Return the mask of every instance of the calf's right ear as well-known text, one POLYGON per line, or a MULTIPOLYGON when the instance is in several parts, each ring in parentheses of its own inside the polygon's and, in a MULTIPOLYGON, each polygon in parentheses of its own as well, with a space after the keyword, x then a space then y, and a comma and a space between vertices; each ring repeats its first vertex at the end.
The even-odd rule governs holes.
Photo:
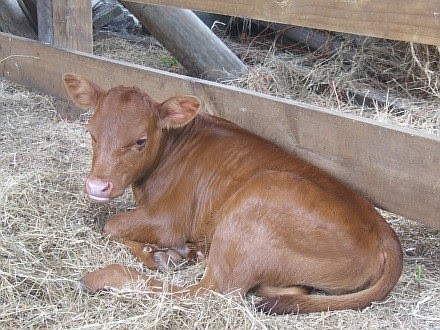
POLYGON ((159 105, 159 113, 163 126, 169 128, 175 128, 183 126, 190 122, 197 114, 200 108, 201 103, 199 99, 194 96, 185 95, 183 96, 179 96, 173 97, 164 102, 159 105))
POLYGON ((104 90, 94 83, 78 75, 71 73, 66 73, 63 77, 63 81, 69 95, 69 96, 76 105, 85 110, 96 107, 99 97, 105 93, 104 90))

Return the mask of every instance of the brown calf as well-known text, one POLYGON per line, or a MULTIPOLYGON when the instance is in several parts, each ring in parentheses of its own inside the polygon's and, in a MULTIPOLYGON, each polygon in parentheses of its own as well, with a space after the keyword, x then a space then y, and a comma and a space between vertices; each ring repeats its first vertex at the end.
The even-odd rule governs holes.
POLYGON ((330 310, 363 308, 372 302, 384 299, 394 287, 402 272, 402 253, 399 239, 387 223, 366 200, 326 173, 267 141, 225 120, 199 112, 200 100, 192 96, 178 96, 159 103, 137 88, 117 87, 105 91, 92 82, 74 74, 66 74, 63 79, 70 96, 80 108, 96 110, 88 125, 93 142, 92 169, 84 188, 91 199, 105 203, 122 194, 131 185, 138 205, 136 209, 112 216, 104 227, 104 233, 130 247, 134 255, 148 267, 168 269, 168 260, 176 262, 181 258, 191 257, 191 251, 209 248, 206 271, 199 284, 184 288, 168 285, 144 275, 131 268, 114 265, 87 274, 82 281, 90 291, 98 291, 109 287, 120 288, 134 280, 146 281, 153 291, 167 289, 177 295, 196 294, 210 289, 223 293, 234 291, 242 295, 251 290, 262 298, 258 308, 271 313, 310 312, 330 310), (309 289, 324 291, 330 295, 307 294, 309 289))

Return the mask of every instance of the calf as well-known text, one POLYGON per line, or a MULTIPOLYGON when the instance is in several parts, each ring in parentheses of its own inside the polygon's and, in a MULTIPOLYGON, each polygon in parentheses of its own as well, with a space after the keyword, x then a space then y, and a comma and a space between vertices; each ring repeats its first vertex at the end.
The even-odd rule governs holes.
POLYGON ((103 228, 106 235, 129 246, 135 256, 149 268, 169 269, 168 259, 177 263, 182 258, 194 258, 192 252, 209 248, 206 271, 200 282, 186 288, 165 284, 127 267, 112 265, 85 275, 82 281, 90 291, 122 287, 133 280, 145 281, 153 291, 166 290, 176 295, 196 295, 211 290, 223 293, 232 292, 243 295, 250 291, 262 297, 257 308, 270 313, 302 313, 343 309, 358 309, 385 298, 397 283, 402 270, 402 252, 398 237, 386 222, 366 200, 323 171, 248 131, 220 118, 199 112, 200 100, 193 96, 178 96, 159 103, 137 88, 119 86, 105 91, 94 83, 74 74, 65 74, 63 80, 71 99, 82 109, 94 108, 94 114, 88 125, 93 147, 92 169, 83 188, 92 200, 105 203, 122 194, 131 185, 137 205, 136 209, 112 216, 103 228), (308 293, 310 289, 325 292, 329 295, 308 293))

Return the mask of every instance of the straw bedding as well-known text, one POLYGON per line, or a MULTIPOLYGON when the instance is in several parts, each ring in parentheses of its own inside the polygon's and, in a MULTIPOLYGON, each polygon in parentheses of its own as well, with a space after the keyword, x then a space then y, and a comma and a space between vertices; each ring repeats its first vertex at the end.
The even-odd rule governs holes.
MULTIPOLYGON (((115 262, 142 268, 124 247, 103 237, 100 231, 108 216, 133 207, 130 193, 108 205, 97 205, 89 202, 82 193, 82 185, 90 166, 89 138, 84 126, 87 116, 68 122, 57 115, 54 99, 0 79, 0 328, 4 329, 23 328, 97 328, 222 329, 266 329, 297 328, 301 329, 368 328, 440 329, 440 237, 439 232, 393 214, 384 212, 386 218, 401 238, 405 256, 404 272, 397 286, 387 300, 360 311, 327 312, 304 315, 269 316, 256 312, 252 306, 252 296, 239 300, 215 294, 205 298, 174 300, 168 294, 152 295, 143 287, 104 294, 90 295, 80 291, 77 281, 83 273, 115 262)), ((249 76, 238 78, 227 83, 329 107, 339 111, 348 112, 423 130, 432 134, 439 134, 439 96, 438 87, 439 49, 422 46, 374 40, 349 49, 356 65, 346 65, 343 51, 330 57, 297 49, 278 49, 276 44, 245 45, 227 40, 228 45, 252 67, 249 76), (355 82, 387 91, 405 100, 405 111, 396 111, 390 103, 367 108, 354 102, 344 93, 355 82)), ((134 62, 138 58, 145 64, 184 73, 181 67, 163 60, 169 54, 156 43, 132 43, 117 39, 109 39, 96 43, 97 54, 134 62)), ((162 274, 143 270, 159 278, 183 285, 194 283, 203 273, 204 263, 169 274, 162 274)), ((349 36, 337 36, 345 42, 351 42, 349 36)))

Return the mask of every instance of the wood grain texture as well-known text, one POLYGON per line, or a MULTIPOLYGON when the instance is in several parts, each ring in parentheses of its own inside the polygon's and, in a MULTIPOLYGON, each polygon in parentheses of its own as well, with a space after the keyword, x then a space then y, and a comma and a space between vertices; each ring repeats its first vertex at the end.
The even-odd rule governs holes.
POLYGON ((422 0, 418 1, 404 0, 383 1, 379 0, 335 0, 331 1, 317 0, 240 0, 236 1, 196 0, 132 0, 134 2, 173 6, 202 11, 241 17, 246 17, 268 21, 341 32, 351 33, 370 36, 429 44, 440 45, 440 0, 422 0))
POLYGON ((93 52, 93 37, 92 14, 91 0, 58 0, 52 1, 53 9, 53 23, 54 45, 65 48, 91 53, 93 52))
POLYGON ((293 101, 281 99, 214 83, 111 60, 106 60, 92 55, 59 49, 0 32, 0 75, 10 80, 58 97, 68 98, 61 82, 62 75, 67 72, 74 72, 89 78, 106 88, 121 84, 129 86, 136 85, 160 101, 177 94, 192 94, 201 98, 205 111, 219 115, 263 136, 328 171, 367 197, 378 206, 435 228, 440 228, 440 137, 413 130, 393 126, 334 112, 293 101))

